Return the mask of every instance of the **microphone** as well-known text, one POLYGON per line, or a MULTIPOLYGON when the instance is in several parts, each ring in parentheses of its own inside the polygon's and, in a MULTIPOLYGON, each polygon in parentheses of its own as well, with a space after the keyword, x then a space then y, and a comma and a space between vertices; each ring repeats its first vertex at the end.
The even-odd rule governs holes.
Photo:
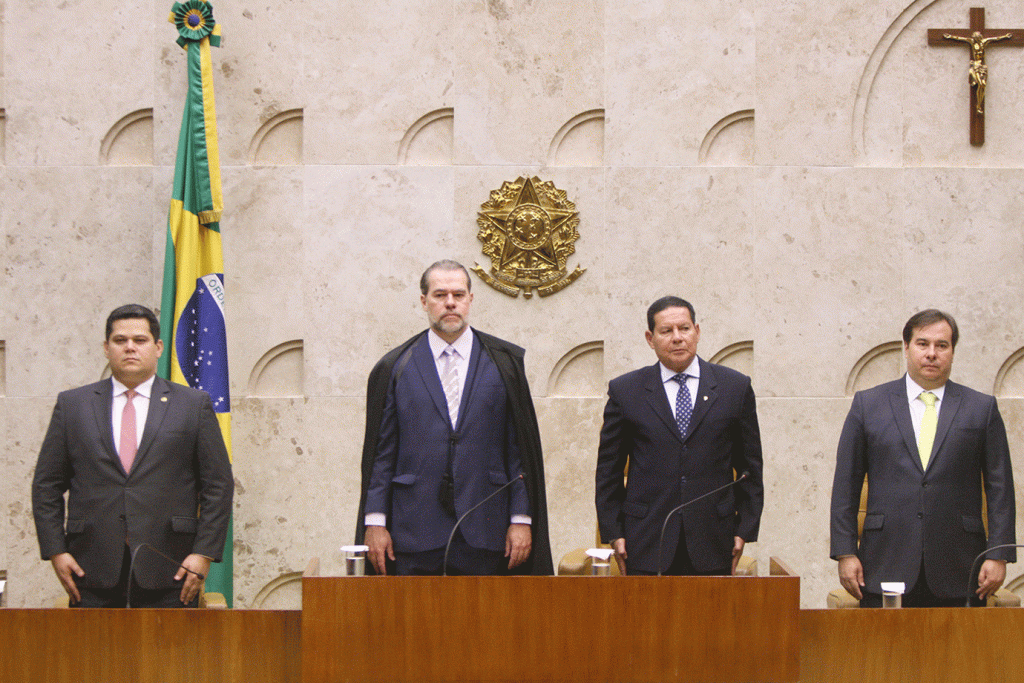
POLYGON ((749 478, 749 471, 744 471, 734 480, 724 485, 681 504, 669 512, 666 516, 663 523, 659 540, 658 551, 658 577, 662 576, 662 554, 665 530, 671 517, 686 507, 709 496, 722 491, 744 480, 749 478))
POLYGON ((525 475, 521 473, 516 477, 512 478, 511 480, 489 495, 465 512, 456 522, 450 534, 445 550, 442 567, 442 576, 447 576, 447 563, 450 547, 456 532, 459 526, 466 517, 485 503, 518 481, 525 480, 525 475))
POLYGON ((131 609, 131 599, 130 601, 132 579, 134 575, 134 569, 136 558, 139 552, 144 546, 178 568, 184 569, 188 573, 195 574, 201 581, 206 579, 205 575, 190 569, 154 547, 147 543, 140 543, 131 554, 131 559, 127 581, 126 596, 126 607, 131 609))
POLYGON ((965 606, 970 607, 972 591, 976 577, 980 567, 980 562, 989 552, 1002 549, 1013 548, 1024 548, 1024 544, 1003 544, 986 549, 977 556, 972 564, 970 573, 968 579, 968 583, 967 596, 965 606))

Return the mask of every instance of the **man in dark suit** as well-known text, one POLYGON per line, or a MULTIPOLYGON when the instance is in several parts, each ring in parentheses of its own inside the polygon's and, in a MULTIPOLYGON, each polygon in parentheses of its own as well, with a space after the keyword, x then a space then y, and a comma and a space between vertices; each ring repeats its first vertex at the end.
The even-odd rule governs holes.
POLYGON ((762 457, 754 394, 749 378, 733 370, 701 360, 696 356, 700 332, 691 303, 672 296, 659 299, 648 308, 646 340, 660 361, 610 381, 596 469, 596 506, 602 542, 611 543, 622 574, 728 575, 734 572, 745 543, 756 541, 763 504, 762 457), (670 517, 660 553, 659 542, 664 521, 674 507, 733 482, 734 475, 747 472, 746 479, 686 507, 670 517), (628 462, 628 483, 624 476, 628 462))
POLYGON ((49 559, 72 604, 88 607, 124 607, 128 596, 133 607, 195 606, 211 561, 220 561, 232 506, 233 482, 228 455, 208 394, 155 377, 157 361, 163 349, 157 317, 147 307, 131 304, 115 309, 107 319, 104 347, 113 378, 60 393, 40 451, 32 488, 33 510, 42 559, 49 559), (129 577, 131 558, 137 554, 130 590, 129 577), (65 491, 67 495, 67 518, 65 526, 65 491))
POLYGON ((494 574, 510 571, 552 574, 539 431, 526 379, 521 348, 468 327, 468 314, 473 297, 468 272, 455 261, 439 261, 428 268, 421 278, 421 302, 431 326, 385 356, 372 371, 368 385, 366 433, 363 456, 363 486, 357 529, 357 543, 365 538, 372 567, 378 574, 440 574, 444 569, 444 550, 457 519, 492 494, 498 494, 469 514, 455 533, 447 566, 448 574, 494 574))
MULTIPOLYGON (((959 332, 953 317, 930 308, 911 317, 902 331, 908 373, 902 378, 856 394, 840 437, 831 506, 831 557, 837 560, 841 584, 866 607, 881 606, 881 582, 905 582, 904 606, 962 606, 969 594, 973 559, 987 548, 1015 543, 1015 506, 1012 471, 1006 432, 995 399, 948 380, 959 332), (868 479, 867 513, 859 546, 857 516, 865 474, 868 479), (987 500, 989 531, 987 540, 982 517, 982 481, 987 500)), ((1014 548, 992 551, 981 566, 972 605, 994 593, 1004 583, 1006 562, 1017 559, 1014 548)))

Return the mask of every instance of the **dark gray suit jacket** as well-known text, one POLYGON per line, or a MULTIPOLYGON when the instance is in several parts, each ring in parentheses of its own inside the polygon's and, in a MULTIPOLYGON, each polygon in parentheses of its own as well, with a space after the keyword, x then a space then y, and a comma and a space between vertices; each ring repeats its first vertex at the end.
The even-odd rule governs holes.
MULTIPOLYGON (((221 560, 232 505, 233 481, 228 455, 208 394, 156 377, 141 441, 130 475, 125 473, 118 456, 112 431, 112 382, 106 380, 60 393, 38 459, 32 490, 33 510, 42 559, 70 551, 86 574, 75 581, 84 587, 111 588, 118 583, 126 538, 132 551, 145 542, 181 562, 190 552, 221 560), (66 527, 64 493, 68 491, 66 527)), ((175 566, 143 548, 137 555, 135 575, 140 586, 149 589, 174 587, 175 566)))
POLYGON ((762 456, 754 394, 749 377, 736 371, 700 360, 700 377, 694 409, 685 439, 680 435, 662 383, 659 363, 623 375, 610 382, 596 470, 596 506, 602 542, 625 537, 629 568, 657 572, 658 543, 664 518, 674 507, 733 481, 734 473, 748 472, 750 478, 718 494, 700 501, 673 515, 666 529, 661 570, 667 568, 675 554, 683 524, 690 559, 697 571, 709 571, 730 566, 735 535, 756 542, 763 505, 762 456), (628 484, 624 484, 623 471, 629 460, 628 484))
MULTIPOLYGON (((832 495, 831 518, 831 557, 858 554, 863 566, 866 591, 879 594, 881 581, 905 582, 908 590, 917 582, 923 558, 928 587, 939 598, 966 598, 973 559, 987 547, 1015 542, 1015 501, 1008 441, 995 398, 947 381, 940 408, 936 435, 927 470, 922 469, 910 413, 905 377, 856 394, 840 437, 832 495), (857 516, 864 477, 868 478, 867 514, 859 548, 857 536, 857 516), (982 482, 987 500, 989 531, 987 540, 982 518, 982 482)), ((992 552, 990 558, 1015 561, 1016 553, 1013 549, 992 552)))

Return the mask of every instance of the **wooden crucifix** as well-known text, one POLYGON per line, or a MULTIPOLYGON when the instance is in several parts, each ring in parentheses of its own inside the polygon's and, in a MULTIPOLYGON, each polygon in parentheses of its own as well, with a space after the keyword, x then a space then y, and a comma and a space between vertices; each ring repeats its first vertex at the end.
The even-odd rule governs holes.
POLYGON ((946 46, 964 44, 971 49, 971 59, 968 76, 971 91, 970 102, 970 143, 976 147, 984 144, 984 129, 985 94, 987 86, 987 67, 985 63, 985 50, 990 47, 1001 46, 1009 46, 1024 47, 1024 29, 985 29, 985 8, 970 8, 968 29, 928 29, 927 33, 929 46, 946 46))

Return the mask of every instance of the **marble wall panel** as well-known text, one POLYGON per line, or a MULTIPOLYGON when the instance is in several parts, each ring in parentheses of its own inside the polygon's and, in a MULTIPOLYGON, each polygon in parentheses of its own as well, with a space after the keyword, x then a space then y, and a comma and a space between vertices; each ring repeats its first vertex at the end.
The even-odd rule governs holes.
MULTIPOLYGON (((1017 513, 1016 518, 1016 539, 1019 544, 1024 538, 1024 515, 1022 515, 1022 506, 1021 485, 1024 481, 1024 399, 1018 398, 1008 399, 1002 397, 999 401, 999 406, 1006 428, 1010 449, 1015 481, 1017 513)), ((1024 574, 1024 555, 1018 549, 1018 562, 1007 566, 1007 584, 1024 574)))
POLYGON ((307 423, 307 404, 305 399, 281 399, 247 398, 232 401, 233 472, 236 482, 234 524, 235 607, 250 607, 255 596, 267 583, 283 573, 302 570, 311 557, 322 552, 317 543, 336 513, 334 506, 322 507, 321 488, 338 475, 315 457, 310 445, 310 435, 322 427, 337 436, 335 425, 341 423, 340 415, 326 424, 307 423))
POLYGON ((759 175, 755 169, 656 168, 624 168, 608 171, 608 257, 602 306, 606 326, 605 367, 609 378, 656 361, 644 338, 647 308, 655 299, 671 293, 692 302, 702 332, 698 353, 707 359, 728 345, 754 337, 753 316, 755 310, 753 185, 759 175))
MULTIPOLYGON (((245 164, 251 140, 260 126, 281 112, 303 106, 307 98, 307 87, 314 84, 305 82, 303 53, 307 50, 322 48, 322 41, 332 32, 314 24, 311 8, 322 4, 301 0, 286 0, 272 4, 250 3, 215 3, 215 17, 222 30, 222 46, 212 50, 220 143, 221 163, 226 166, 245 164)), ((176 39, 173 26, 167 24, 165 29, 158 27, 162 35, 169 29, 168 43, 176 39)), ((183 63, 178 70, 180 78, 186 78, 183 63)))
POLYGON ((702 140, 715 123, 736 111, 758 107, 755 85, 755 1, 735 0, 711 3, 679 3, 630 0, 623 3, 608 3, 606 14, 606 128, 605 161, 610 166, 696 165, 702 140))
POLYGON ((548 502, 549 532, 556 572, 561 556, 575 549, 593 547, 596 529, 596 515, 594 503, 595 470, 604 403, 604 398, 549 398, 535 400, 544 454, 545 479, 548 502))
POLYGON ((609 240, 605 224, 605 174, 599 169, 576 168, 568 169, 550 168, 498 167, 459 167, 455 171, 455 192, 454 257, 469 268, 478 265, 489 272, 493 261, 482 253, 483 243, 478 240, 477 216, 483 203, 489 200, 491 192, 520 177, 539 177, 567 193, 567 199, 575 204, 580 220, 578 230, 580 237, 566 263, 567 271, 572 272, 579 266, 587 271, 562 291, 542 298, 536 292, 528 299, 522 294, 515 298, 499 292, 472 273, 474 299, 471 324, 525 348, 527 373, 533 395, 545 395, 551 372, 562 357, 581 343, 602 340, 606 329, 605 310, 594 302, 600 300, 607 285, 604 275, 610 262, 613 240, 609 240))
POLYGON ((457 164, 539 164, 545 162, 550 142, 562 125, 578 114, 601 106, 603 101, 605 1, 589 0, 574 2, 538 3, 527 0, 454 0, 455 146, 457 164))
POLYGON ((961 334, 952 378, 991 394, 999 367, 1021 346, 1024 335, 1024 306, 1020 294, 1024 286, 1024 273, 1019 266, 1024 260, 1024 236, 1021 232, 1019 191, 1024 172, 1016 169, 972 169, 952 170, 916 169, 903 172, 901 184, 907 199, 902 221, 906 251, 905 295, 909 312, 930 306, 947 310, 957 319, 961 334))
POLYGON ((475 234, 453 227, 453 177, 451 167, 428 168, 367 166, 363 167, 306 167, 304 182, 304 231, 303 236, 306 318, 315 322, 305 341, 307 396, 365 396, 366 379, 371 367, 386 352, 426 326, 419 299, 418 280, 424 268, 438 259, 475 251, 475 234))
POLYGON ((400 143, 407 129, 424 114, 454 104, 453 81, 454 16, 452 0, 401 0, 373 5, 347 0, 335 3, 307 3, 303 11, 308 15, 310 36, 305 36, 302 57, 306 138, 316 143, 308 145, 304 155, 307 164, 391 164, 397 161, 400 143))
POLYGON ((849 373, 864 354, 880 344, 899 338, 903 323, 910 314, 905 312, 904 235, 900 229, 906 195, 900 190, 902 177, 897 170, 876 170, 780 167, 764 171, 757 193, 757 238, 754 258, 757 286, 755 357, 769 381, 757 385, 763 395, 802 397, 820 396, 843 397, 849 373))
POLYGON ((862 76, 878 43, 906 6, 905 0, 887 0, 880 2, 845 0, 825 5, 794 0, 758 3, 755 17, 757 53, 756 80, 757 162, 763 165, 850 165, 855 158, 851 135, 855 108, 862 76))
POLYGON ((2 213, 7 232, 4 258, 9 284, 7 315, 8 396, 54 396, 58 391, 99 379, 106 362, 102 352, 105 318, 114 307, 133 301, 155 304, 152 286, 152 241, 153 173, 150 168, 124 167, 8 168, 2 213))
MULTIPOLYGON (((19 7, 15 16, 5 7, 4 56, 4 106, 7 117, 7 165, 98 165, 100 144, 108 129, 126 114, 151 105, 154 96, 152 62, 147 57, 153 53, 154 27, 150 20, 153 4, 136 0, 118 4, 109 3, 107 12, 90 3, 33 3, 31 8, 19 7)), ((167 11, 164 7, 162 19, 166 22, 167 11)))
MULTIPOLYGON (((1021 47, 1001 47, 995 42, 986 51, 986 61, 989 71, 985 110, 985 145, 977 148, 969 145, 970 88, 968 83, 969 49, 964 43, 952 43, 949 47, 927 46, 926 33, 929 28, 969 28, 968 6, 955 3, 934 3, 915 17, 890 52, 891 62, 884 64, 880 75, 887 79, 898 80, 902 90, 903 116, 894 123, 904 130, 903 163, 908 166, 950 166, 1019 167, 1024 150, 1024 60, 1021 47)), ((987 28, 1010 28, 1024 30, 1024 16, 1017 1, 1003 0, 985 4, 987 28)))
POLYGON ((52 607, 63 597, 66 605, 66 596, 49 563, 40 559, 31 506, 31 483, 38 454, 54 405, 53 398, 9 398, 0 398, 0 433, 4 438, 4 447, 0 459, 0 475, 5 483, 0 492, 0 507, 3 511, 3 521, 0 525, 0 569, 7 569, 9 579, 5 590, 8 607, 52 607))
POLYGON ((292 167, 230 167, 223 170, 222 179, 226 210, 221 226, 225 266, 226 308, 232 395, 244 396, 252 370, 265 353, 282 342, 302 338, 307 328, 303 242, 303 169, 292 167))

